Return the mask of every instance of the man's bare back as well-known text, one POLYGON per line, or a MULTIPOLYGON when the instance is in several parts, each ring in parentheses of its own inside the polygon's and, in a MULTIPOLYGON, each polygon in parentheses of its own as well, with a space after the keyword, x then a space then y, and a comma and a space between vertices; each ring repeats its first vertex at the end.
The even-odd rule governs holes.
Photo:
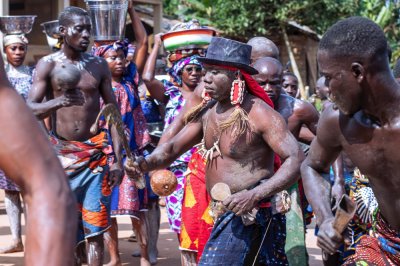
POLYGON ((275 106, 275 110, 281 114, 287 123, 290 131, 298 140, 299 138, 301 129, 304 125, 315 135, 319 116, 316 109, 309 103, 292 97, 286 94, 281 94, 275 106))

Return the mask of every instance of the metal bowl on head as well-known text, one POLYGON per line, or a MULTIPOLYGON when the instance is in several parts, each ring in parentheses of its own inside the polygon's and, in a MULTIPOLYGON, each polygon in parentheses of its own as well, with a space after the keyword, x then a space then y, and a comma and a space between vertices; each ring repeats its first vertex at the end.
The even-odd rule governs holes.
POLYGON ((37 16, 35 15, 28 15, 26 16, 1 16, 0 19, 0 32, 1 30, 3 34, 10 34, 8 35, 17 34, 26 34, 30 33, 33 27, 34 21, 37 16))
POLYGON ((58 20, 54 20, 52 21, 48 21, 40 24, 43 28, 43 32, 48 36, 52 38, 58 39, 60 37, 59 26, 59 22, 58 20))

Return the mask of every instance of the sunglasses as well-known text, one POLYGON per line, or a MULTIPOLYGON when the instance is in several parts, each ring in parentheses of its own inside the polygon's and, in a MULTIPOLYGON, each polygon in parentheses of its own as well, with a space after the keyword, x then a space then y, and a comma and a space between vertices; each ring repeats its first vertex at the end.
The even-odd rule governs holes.
POLYGON ((201 73, 203 70, 203 68, 199 66, 191 66, 189 67, 185 67, 184 70, 185 71, 190 74, 194 72, 197 73, 201 73))
POLYGON ((107 57, 104 59, 108 62, 113 62, 117 60, 124 61, 126 59, 124 55, 123 57, 122 55, 120 56, 115 56, 107 57))

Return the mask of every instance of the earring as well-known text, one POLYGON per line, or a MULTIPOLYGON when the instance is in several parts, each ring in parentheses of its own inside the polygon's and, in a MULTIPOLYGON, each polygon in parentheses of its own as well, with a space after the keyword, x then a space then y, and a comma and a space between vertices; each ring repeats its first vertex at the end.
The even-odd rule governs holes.
POLYGON ((238 74, 236 79, 232 82, 232 86, 230 96, 231 104, 234 105, 240 105, 243 101, 244 97, 245 81, 241 79, 239 74, 238 74))
POLYGON ((201 95, 202 96, 203 102, 207 103, 207 102, 211 100, 211 98, 207 92, 206 92, 204 88, 201 95))

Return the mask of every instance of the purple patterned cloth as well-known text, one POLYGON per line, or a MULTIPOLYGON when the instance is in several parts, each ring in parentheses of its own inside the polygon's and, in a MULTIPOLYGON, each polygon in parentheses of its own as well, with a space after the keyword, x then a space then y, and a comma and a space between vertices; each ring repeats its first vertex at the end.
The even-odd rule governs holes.
MULTIPOLYGON (((184 189, 184 174, 186 170, 194 149, 193 148, 189 151, 188 151, 182 155, 170 165, 169 169, 174 173, 178 181, 178 185, 175 191, 170 195, 166 197, 167 213, 171 230, 180 233, 182 205, 184 189)), ((169 100, 166 106, 166 111, 164 121, 164 131, 173 122, 175 118, 180 112, 185 103, 182 93, 177 85, 178 81, 175 77, 180 77, 183 67, 189 64, 201 65, 197 60, 198 56, 191 56, 177 61, 171 68, 169 72, 170 76, 175 80, 175 84, 169 81, 164 80, 165 95, 169 97, 169 100)))
MULTIPOLYGON (((178 86, 171 82, 166 80, 163 80, 165 91, 165 95, 169 97, 169 101, 166 105, 166 111, 164 121, 164 130, 174 121, 175 117, 179 114, 183 107, 185 103, 183 96, 178 86)), ((192 64, 196 64, 198 56, 193 56, 191 57, 185 58, 181 60, 174 64, 174 66, 170 69, 174 69, 175 74, 169 73, 172 77, 177 76, 180 71, 182 70, 185 65, 192 64)), ((176 161, 171 164, 171 166, 175 166, 184 163, 187 165, 190 159, 193 152, 193 148, 179 157, 176 161)))
POLYGON ((187 164, 181 164, 168 168, 168 169, 174 173, 177 179, 178 184, 176 190, 170 195, 166 197, 166 206, 168 219, 170 226, 171 230, 177 233, 180 233, 181 225, 181 220, 182 206, 184 191, 184 178, 185 178, 184 174, 187 169, 187 164))
POLYGON ((126 56, 129 50, 130 44, 128 39, 124 39, 126 40, 108 41, 100 41, 94 42, 94 44, 91 51, 92 55, 100 57, 103 57, 106 53, 107 51, 111 49, 115 51, 122 49, 125 55, 126 56))
POLYGON ((19 191, 19 187, 11 180, 5 176, 4 172, 1 169, 0 172, 0 189, 14 191, 19 191))

